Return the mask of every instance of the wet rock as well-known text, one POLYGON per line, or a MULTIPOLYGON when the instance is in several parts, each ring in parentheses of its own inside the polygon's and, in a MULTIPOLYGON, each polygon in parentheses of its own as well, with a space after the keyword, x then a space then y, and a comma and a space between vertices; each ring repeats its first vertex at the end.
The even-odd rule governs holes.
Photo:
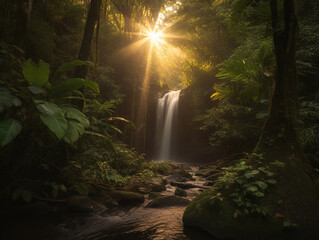
POLYGON ((166 189, 166 181, 165 181, 161 178, 154 180, 153 181, 151 184, 150 188, 152 192, 158 192, 165 191, 166 189))
POLYGON ((155 199, 163 196, 161 195, 163 194, 161 194, 157 192, 151 192, 150 194, 149 192, 148 199, 155 199))
POLYGON ((189 183, 181 182, 172 182, 170 183, 173 187, 174 186, 178 187, 182 189, 199 188, 202 188, 207 189, 207 187, 200 186, 189 183))
POLYGON ((110 208, 118 206, 118 202, 113 198, 106 192, 101 192, 99 196, 99 197, 95 200, 99 203, 107 207, 108 208, 110 208))
POLYGON ((177 196, 186 197, 187 195, 186 191, 185 190, 178 187, 177 187, 175 191, 175 195, 177 196))
POLYGON ((190 201, 187 199, 177 196, 165 196, 153 200, 149 203, 148 203, 146 207, 156 208, 174 206, 182 206, 187 205, 190 201))
POLYGON ((149 188, 147 187, 138 187, 136 190, 136 192, 143 194, 146 194, 150 192, 149 188))
POLYGON ((126 190, 136 192, 143 194, 146 194, 152 192, 158 192, 165 191, 166 189, 165 184, 166 186, 166 181, 163 179, 159 177, 151 180, 139 177, 132 177, 125 188, 126 190))
POLYGON ((111 197, 115 199, 119 204, 120 205, 136 205, 144 202, 145 200, 144 196, 141 194, 133 192, 126 191, 114 190, 109 193, 111 197))
POLYGON ((193 180, 193 178, 191 174, 189 172, 182 168, 176 168, 178 169, 174 169, 171 171, 169 176, 165 178, 167 182, 173 182, 171 181, 178 182, 182 182, 189 181, 193 180))
POLYGON ((106 210, 106 208, 87 197, 83 196, 76 196, 69 198, 66 202, 65 207, 67 211, 77 213, 89 213, 101 211, 106 210))

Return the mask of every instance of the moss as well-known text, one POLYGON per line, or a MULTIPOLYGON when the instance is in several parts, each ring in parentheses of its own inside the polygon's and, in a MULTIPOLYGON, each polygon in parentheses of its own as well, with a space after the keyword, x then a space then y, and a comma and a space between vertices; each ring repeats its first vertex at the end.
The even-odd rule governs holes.
POLYGON ((151 199, 155 199, 163 196, 159 193, 157 192, 152 192, 150 193, 149 194, 148 198, 151 199))
POLYGON ((123 191, 115 190, 117 191, 114 191, 110 192, 110 195, 121 205, 127 205, 143 203, 145 200, 144 196, 141 194, 133 192, 123 191))
MULTIPOLYGON (((234 205, 230 198, 224 197, 220 200, 211 201, 211 198, 217 195, 217 188, 213 188, 203 192, 193 200, 184 212, 183 221, 185 226, 199 227, 214 236, 223 239, 281 239, 283 232, 282 227, 283 225, 282 220, 269 216, 245 215, 234 217, 234 213, 236 210, 234 205)), ((227 192, 221 195, 223 196, 227 196, 227 192)))

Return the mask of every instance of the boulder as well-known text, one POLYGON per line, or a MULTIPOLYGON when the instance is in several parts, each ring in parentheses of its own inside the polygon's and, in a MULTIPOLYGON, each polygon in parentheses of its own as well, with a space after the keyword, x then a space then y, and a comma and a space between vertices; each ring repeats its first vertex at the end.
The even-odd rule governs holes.
POLYGON ((119 205, 136 205, 144 202, 145 200, 144 196, 141 194, 133 192, 117 190, 116 190, 109 192, 109 195, 118 202, 119 205))
POLYGON ((197 188, 201 188, 206 189, 209 187, 200 186, 189 183, 181 182, 172 182, 170 183, 173 187, 174 186, 184 189, 197 188))
POLYGON ((110 208, 118 206, 118 202, 113 198, 109 195, 107 191, 102 191, 96 199, 97 202, 107 207, 108 208, 110 208))
POLYGON ((149 203, 148 203, 146 207, 157 208, 163 207, 178 206, 184 206, 188 204, 189 204, 190 201, 187 199, 177 196, 165 196, 163 197, 157 198, 153 200, 149 203))
POLYGON ((158 192, 165 191, 166 189, 165 184, 166 186, 166 181, 162 178, 159 177, 151 180, 139 177, 132 177, 129 181, 125 189, 129 191, 138 192, 142 194, 146 194, 152 192, 158 192))
POLYGON ((176 168, 171 171, 169 176, 167 178, 166 176, 166 181, 169 182, 175 181, 182 182, 189 181, 193 180, 193 178, 191 174, 189 172, 182 168, 176 168))
POLYGON ((175 191, 175 195, 177 196, 186 197, 187 195, 186 191, 185 190, 178 187, 177 187, 175 191))
POLYGON ((236 210, 231 199, 224 198, 222 201, 218 200, 212 201, 212 196, 217 195, 213 188, 203 192, 192 201, 184 212, 183 219, 184 226, 189 227, 198 227, 219 239, 230 239, 239 240, 243 239, 247 240, 254 239, 282 239, 283 229, 283 220, 269 216, 239 215, 235 218, 234 214, 236 210))
POLYGON ((150 189, 153 192, 158 192, 165 191, 166 189, 166 180, 165 182, 162 178, 158 178, 158 179, 153 180, 151 184, 150 189))
POLYGON ((151 192, 150 194, 149 192, 148 199, 155 199, 163 196, 163 195, 157 192, 151 192))

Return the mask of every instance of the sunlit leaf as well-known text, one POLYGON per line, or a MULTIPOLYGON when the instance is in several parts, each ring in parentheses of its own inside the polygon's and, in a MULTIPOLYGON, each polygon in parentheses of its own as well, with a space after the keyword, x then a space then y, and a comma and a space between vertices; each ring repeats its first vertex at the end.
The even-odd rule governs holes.
POLYGON ((38 64, 37 64, 32 61, 32 59, 28 59, 26 62, 24 67, 23 68, 23 74, 25 78, 31 86, 43 87, 48 81, 50 72, 48 65, 44 61, 40 60, 38 64))

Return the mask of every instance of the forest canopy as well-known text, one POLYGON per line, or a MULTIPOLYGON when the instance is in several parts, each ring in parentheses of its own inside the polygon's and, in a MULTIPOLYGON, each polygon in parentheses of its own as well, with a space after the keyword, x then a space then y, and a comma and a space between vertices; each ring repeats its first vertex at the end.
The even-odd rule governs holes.
POLYGON ((286 230, 297 229, 299 234, 312 237, 318 227, 319 121, 319 2, 315 0, 125 0, 0 0, 0 170, 0 202, 12 209, 39 201, 54 205, 66 202, 74 196, 84 196, 95 201, 122 204, 119 195, 142 202, 155 190, 165 191, 167 184, 171 187, 185 186, 184 181, 194 181, 195 174, 207 182, 200 189, 210 188, 196 197, 178 190, 183 203, 191 201, 184 213, 183 225, 199 227, 216 237, 235 239, 252 239, 256 236, 271 237, 273 233, 284 234, 286 230), (158 161, 159 139, 164 139, 165 123, 170 108, 172 117, 169 136, 170 161, 158 161), (176 109, 169 105, 174 100, 176 109), (171 90, 176 93, 172 101, 171 90), (191 164, 189 168, 179 162, 191 164))

